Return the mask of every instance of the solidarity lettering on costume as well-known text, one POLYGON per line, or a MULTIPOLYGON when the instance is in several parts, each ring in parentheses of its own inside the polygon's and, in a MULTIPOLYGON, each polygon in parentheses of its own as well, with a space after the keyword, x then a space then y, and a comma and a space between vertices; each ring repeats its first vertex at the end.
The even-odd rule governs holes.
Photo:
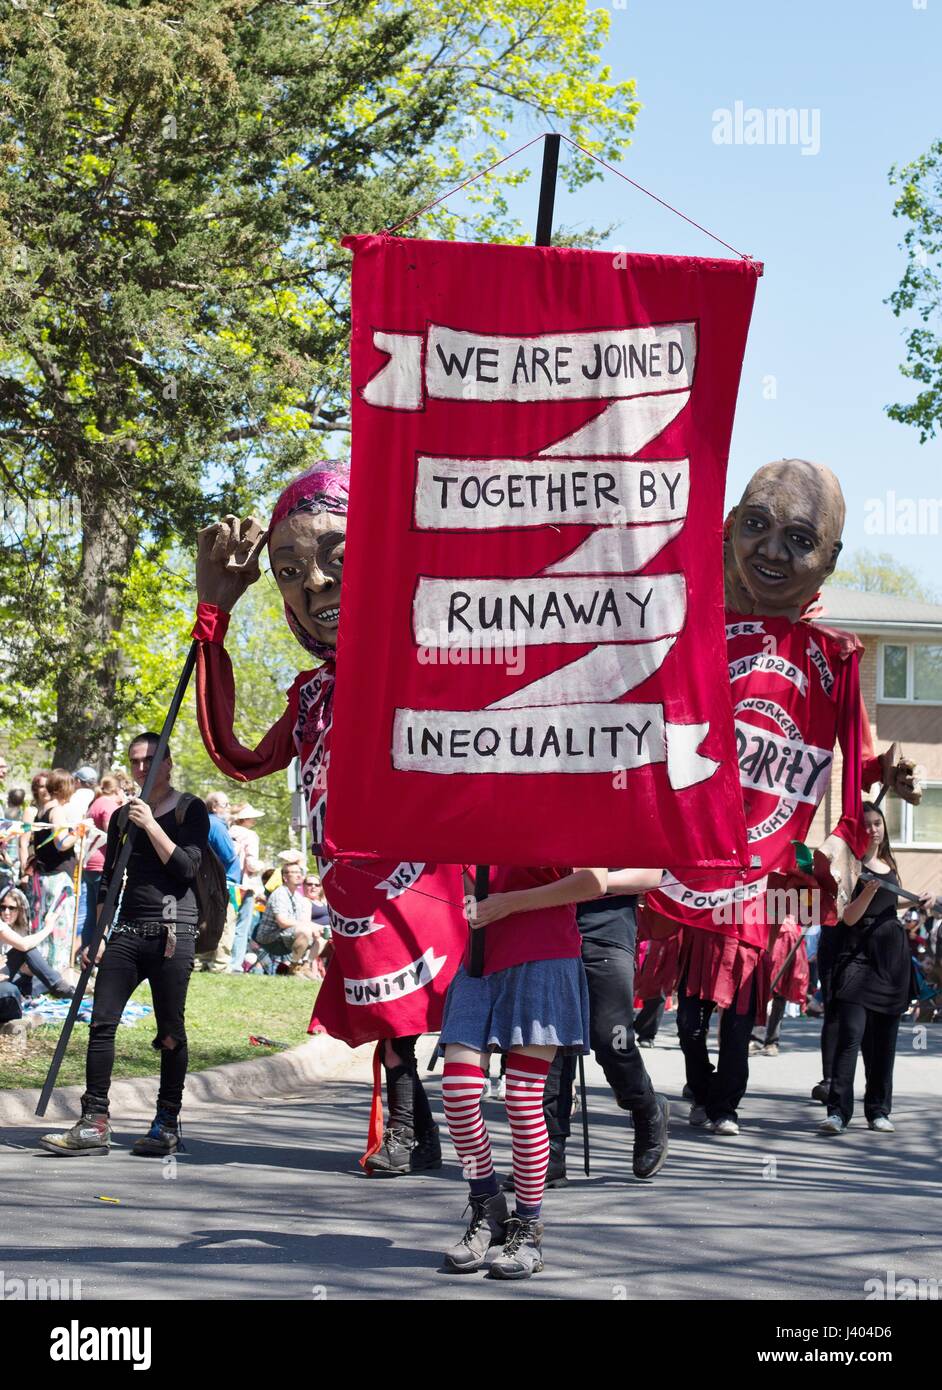
POLYGON ((362 390, 364 401, 379 408, 419 410, 426 398, 480 402, 610 401, 600 414, 528 458, 417 455, 413 520, 418 531, 489 531, 551 525, 559 529, 564 549, 541 573, 509 578, 418 576, 412 607, 413 639, 420 650, 481 650, 509 640, 524 645, 592 644, 591 651, 493 702, 487 710, 396 709, 393 732, 392 763, 398 770, 442 773, 623 771, 664 762, 672 788, 688 787, 711 776, 719 764, 696 752, 710 725, 668 723, 661 704, 610 707, 659 669, 684 628, 688 609, 684 574, 638 574, 683 530, 690 502, 689 459, 639 460, 634 456, 662 432, 689 401, 698 352, 696 324, 685 322, 526 337, 476 333, 430 324, 423 335, 373 331, 373 343, 391 358, 362 390), (565 526, 596 527, 588 537, 565 545, 565 526))
POLYGON ((425 863, 400 863, 392 873, 384 880, 378 884, 378 890, 385 891, 387 899, 393 899, 405 892, 418 880, 425 868, 425 863))
POLYGON ((831 751, 797 742, 787 741, 772 733, 736 719, 735 734, 742 786, 767 793, 781 793, 791 799, 817 805, 824 793, 833 756, 831 751))
POLYGON ((754 654, 750 656, 739 658, 729 663, 730 681, 734 682, 750 675, 755 672, 762 672, 781 676, 795 685, 802 695, 806 693, 807 677, 797 666, 781 657, 768 654, 754 654))
POLYGON ((423 955, 405 967, 380 976, 362 979, 344 979, 345 996, 348 1003, 357 1006, 367 1006, 393 999, 402 998, 425 987, 435 979, 446 962, 447 956, 436 957, 433 948, 429 948, 423 955))
POLYGON ((808 654, 820 677, 823 689, 830 698, 834 699, 834 677, 826 658, 818 645, 813 638, 809 638, 808 654))
POLYGON ((746 635, 750 635, 765 634, 764 624, 760 621, 744 621, 726 625, 726 637, 728 641, 734 638, 746 635))
POLYGON ((356 918, 348 918, 335 911, 328 902, 328 913, 332 931, 343 937, 352 938, 361 938, 383 929, 385 924, 375 922, 372 916, 356 918))
POLYGON ((766 892, 768 879, 766 875, 751 883, 739 883, 731 888, 704 892, 687 886, 666 870, 659 891, 685 907, 700 911, 715 911, 727 908, 737 903, 744 904, 754 901, 766 892))
POLYGON ((369 405, 404 410, 421 410, 426 395, 436 399, 523 402, 633 397, 652 392, 690 390, 696 358, 696 327, 690 322, 531 336, 481 334, 430 324, 424 334, 373 331, 374 346, 390 356, 389 362, 363 387, 362 395, 369 405))

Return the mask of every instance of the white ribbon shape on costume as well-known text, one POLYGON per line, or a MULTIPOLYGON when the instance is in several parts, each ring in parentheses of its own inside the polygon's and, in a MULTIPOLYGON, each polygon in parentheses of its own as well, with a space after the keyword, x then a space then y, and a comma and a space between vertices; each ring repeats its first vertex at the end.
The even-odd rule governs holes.
POLYGON ((813 638, 809 638, 809 643, 807 651, 812 663, 819 675, 823 689, 830 699, 834 700, 834 691, 835 679, 832 671, 823 652, 813 638))
POLYGON ((431 946, 421 956, 404 967, 376 977, 356 979, 344 978, 344 990, 347 1003, 356 1006, 370 1006, 407 996, 425 987, 435 979, 447 961, 447 956, 436 957, 431 946))
POLYGON ((386 892, 387 899, 394 899, 406 891, 418 880, 425 868, 425 863, 410 863, 399 863, 393 872, 384 880, 377 885, 378 889, 386 892))
POLYGON ((795 686, 803 696, 806 692, 807 677, 796 665, 779 656, 762 653, 754 654, 735 659, 728 663, 730 681, 734 682, 757 672, 781 676, 795 686))
POLYGON ((343 938, 358 939, 384 929, 385 923, 375 923, 373 916, 354 918, 346 917, 337 912, 328 903, 328 913, 332 931, 343 938))
POLYGON ((768 880, 766 875, 750 883, 740 883, 729 889, 721 889, 705 892, 689 887, 665 870, 659 890, 676 902, 685 907, 698 910, 714 910, 731 907, 735 904, 752 901, 766 891, 768 880))
MULTIPOLYGON (((425 398, 482 402, 505 401, 523 402, 650 398, 639 414, 655 417, 662 419, 654 434, 664 429, 671 408, 675 415, 684 402, 671 406, 650 403, 654 394, 690 392, 697 358, 697 330, 694 322, 675 323, 533 335, 486 334, 429 324, 424 334, 373 331, 373 344, 390 358, 361 390, 364 401, 374 407, 415 411, 422 409, 425 398)), ((575 452, 595 452, 582 446, 581 431, 574 438, 575 452)), ((635 412, 620 412, 628 418, 635 412)))

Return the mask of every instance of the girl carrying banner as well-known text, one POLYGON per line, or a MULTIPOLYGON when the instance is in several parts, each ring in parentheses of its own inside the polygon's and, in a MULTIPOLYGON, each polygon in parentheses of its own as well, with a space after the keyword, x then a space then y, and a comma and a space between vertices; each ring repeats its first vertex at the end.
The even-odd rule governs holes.
POLYGON ((486 928, 483 976, 473 979, 462 965, 448 991, 439 1047, 445 1059, 442 1093, 448 1129, 469 1183, 470 1222, 459 1243, 445 1254, 445 1269, 469 1274, 481 1269, 491 1248, 499 1246, 488 1271, 495 1278, 524 1279, 543 1269, 541 1206, 550 1147, 543 1109, 543 1090, 557 1048, 574 1054, 589 1052, 589 1002, 574 904, 604 895, 607 885, 606 868, 573 869, 495 867, 490 870, 488 898, 470 906, 469 920, 474 931, 486 928), (480 1107, 487 1084, 487 1053, 506 1051, 506 1106, 512 1141, 515 1211, 510 1215, 493 1167, 489 1134, 480 1107))
MULTIPOLYGON (((332 928, 333 955, 308 1030, 324 1030, 353 1046, 379 1040, 374 1060, 374 1098, 368 1149, 361 1162, 372 1175, 389 1176, 441 1166, 440 1140, 417 1070, 414 1047, 419 1034, 438 1030, 445 993, 467 941, 461 873, 459 866, 369 861, 355 865, 318 860, 332 928), (379 1090, 379 1064, 385 1065, 390 1119, 384 1135, 379 1090)), ((267 536, 272 572, 285 603, 285 617, 294 635, 317 664, 300 673, 289 692, 287 709, 254 750, 243 747, 234 734, 235 690, 231 663, 223 644, 232 606, 259 574, 258 552, 265 537, 257 523, 230 517, 201 531, 197 567, 197 713, 206 749, 221 771, 240 782, 282 771, 298 755, 315 853, 322 842, 329 778, 345 775, 341 767, 330 770, 330 738, 338 651, 341 587, 348 493, 347 472, 321 463, 288 485, 275 506, 267 536)))

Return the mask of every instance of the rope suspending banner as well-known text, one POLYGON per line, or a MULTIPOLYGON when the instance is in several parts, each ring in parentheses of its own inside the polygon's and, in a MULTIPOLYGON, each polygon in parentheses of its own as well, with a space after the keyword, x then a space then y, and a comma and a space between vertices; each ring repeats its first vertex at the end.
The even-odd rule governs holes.
MULTIPOLYGON (((755 259, 746 253, 742 252, 650 190, 629 177, 600 157, 563 134, 559 136, 568 144, 658 203, 666 209, 709 237, 741 259, 751 262, 755 259)), ((384 229, 386 235, 391 235, 408 225, 461 190, 546 137, 550 132, 544 132, 519 147, 397 223, 384 229)))

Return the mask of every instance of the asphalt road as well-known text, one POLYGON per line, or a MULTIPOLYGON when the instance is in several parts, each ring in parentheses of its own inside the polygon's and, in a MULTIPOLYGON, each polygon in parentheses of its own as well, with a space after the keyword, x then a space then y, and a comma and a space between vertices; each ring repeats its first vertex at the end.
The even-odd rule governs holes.
MULTIPOLYGON (((262 1103, 195 1106, 185 1112, 187 1153, 172 1164, 133 1158, 127 1150, 143 1125, 126 1116, 114 1117, 121 1146, 105 1158, 58 1159, 33 1147, 48 1122, 6 1130, 0 1136, 0 1278, 80 1280, 82 1299, 530 1298, 863 1299, 868 1279, 942 1278, 942 1142, 942 1025, 901 1031, 896 1073, 895 1136, 871 1133, 859 1112, 848 1136, 828 1140, 814 1133, 823 1110, 807 1098, 819 1075, 816 1024, 786 1019, 781 1057, 754 1059, 740 1138, 719 1138, 687 1125, 681 1060, 669 1015, 657 1047, 644 1053, 653 1081, 673 1102, 671 1158, 653 1182, 639 1183, 630 1176, 631 1131, 592 1060, 588 1065, 593 1164, 589 1179, 581 1173, 581 1144, 571 1143, 569 1188, 546 1194, 545 1272, 522 1286, 438 1272, 440 1254, 463 1230, 464 1188, 446 1136, 446 1166, 438 1173, 385 1181, 364 1179, 356 1164, 366 1127, 369 1087, 365 1060, 357 1056, 347 1077, 262 1103)), ((509 1165, 508 1131, 500 1103, 488 1102, 497 1163, 509 1165)), ((430 1082, 434 1109, 440 1114, 440 1069, 430 1082)))

